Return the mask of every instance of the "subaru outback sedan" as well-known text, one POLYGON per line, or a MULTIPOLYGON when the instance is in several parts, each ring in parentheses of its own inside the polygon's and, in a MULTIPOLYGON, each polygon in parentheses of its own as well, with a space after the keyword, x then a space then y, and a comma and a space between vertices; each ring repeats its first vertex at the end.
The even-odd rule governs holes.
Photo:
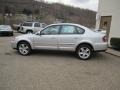
POLYGON ((88 28, 78 24, 66 23, 62 23, 58 24, 52 24, 46 27, 35 34, 28 34, 15 37, 11 42, 12 48, 18 50, 18 51, 20 54, 25 56, 28 55, 32 52, 32 50, 38 49, 54 50, 71 51, 75 52, 80 59, 86 60, 90 58, 92 56, 93 52, 100 51, 105 51, 107 48, 107 43, 105 34, 97 33, 93 31, 88 28))

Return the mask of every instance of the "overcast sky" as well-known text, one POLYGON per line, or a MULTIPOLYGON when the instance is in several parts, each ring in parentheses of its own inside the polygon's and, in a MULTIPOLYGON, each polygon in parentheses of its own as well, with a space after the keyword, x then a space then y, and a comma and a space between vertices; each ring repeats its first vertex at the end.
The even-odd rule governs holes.
POLYGON ((61 3, 68 5, 75 6, 75 7, 79 7, 92 10, 97 11, 98 9, 98 1, 100 0, 43 0, 50 3, 54 2, 61 3))

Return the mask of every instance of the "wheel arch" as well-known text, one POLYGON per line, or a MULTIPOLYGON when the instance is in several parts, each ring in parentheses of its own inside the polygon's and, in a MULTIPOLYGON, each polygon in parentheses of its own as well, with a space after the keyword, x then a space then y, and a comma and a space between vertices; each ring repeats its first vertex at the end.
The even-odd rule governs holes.
POLYGON ((88 42, 84 42, 80 43, 77 45, 75 50, 77 50, 78 49, 80 45, 89 45, 92 49, 93 52, 94 50, 94 48, 92 44, 88 42))
POLYGON ((21 40, 17 42, 17 48, 18 46, 21 42, 23 42, 28 43, 30 46, 32 50, 32 46, 30 42, 26 40, 21 40))
POLYGON ((33 30, 32 29, 28 29, 27 28, 26 33, 29 31, 33 32, 33 30))

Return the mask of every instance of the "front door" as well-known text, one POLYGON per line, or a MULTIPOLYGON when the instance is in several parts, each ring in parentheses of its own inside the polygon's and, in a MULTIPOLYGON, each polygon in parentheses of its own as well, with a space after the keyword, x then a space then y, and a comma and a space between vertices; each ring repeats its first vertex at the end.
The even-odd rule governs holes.
POLYGON ((51 26, 49 27, 48 27, 43 30, 42 30, 40 35, 36 35, 36 37, 34 39, 34 45, 36 49, 50 49, 54 50, 52 49, 57 50, 58 48, 58 35, 60 26, 51 26))

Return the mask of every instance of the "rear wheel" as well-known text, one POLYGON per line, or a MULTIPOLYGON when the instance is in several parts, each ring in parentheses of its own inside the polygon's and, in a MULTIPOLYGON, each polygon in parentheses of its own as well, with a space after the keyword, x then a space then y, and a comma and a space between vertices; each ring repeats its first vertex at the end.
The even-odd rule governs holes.
POLYGON ((28 34, 30 34, 34 32, 30 30, 29 30, 25 32, 28 34))
POLYGON ((85 45, 80 45, 77 49, 76 51, 77 55, 80 59, 85 60, 89 59, 92 55, 92 48, 88 45, 87 45, 83 44, 85 45))
POLYGON ((29 55, 31 51, 31 48, 29 43, 25 42, 21 42, 19 43, 17 48, 19 53, 24 56, 29 55))

